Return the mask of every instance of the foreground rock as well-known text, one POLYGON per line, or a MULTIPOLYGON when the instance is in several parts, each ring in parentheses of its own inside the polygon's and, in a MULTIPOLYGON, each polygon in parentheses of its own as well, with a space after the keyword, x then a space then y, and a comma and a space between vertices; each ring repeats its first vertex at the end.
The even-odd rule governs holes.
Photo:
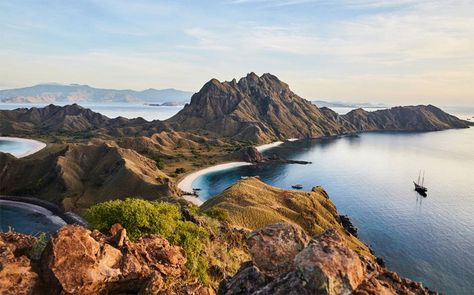
POLYGON ((168 241, 162 237, 157 235, 144 236, 134 243, 127 238, 126 231, 119 225, 114 225, 111 229, 110 235, 106 236, 96 231, 91 231, 76 225, 67 225, 60 229, 50 240, 39 261, 31 259, 37 241, 34 237, 13 232, 0 233, 0 294, 127 294, 185 294, 210 295, 215 294, 213 289, 202 285, 187 276, 185 265, 186 260, 184 252, 181 247, 170 245, 168 241))
POLYGON ((0 294, 8 295, 10 294, 14 295, 31 294, 38 294, 38 283, 39 279, 37 273, 33 271, 32 264, 29 256, 35 244, 35 238, 27 235, 11 232, 0 232, 0 294))
POLYGON ((195 283, 184 284, 186 271, 184 266, 186 259, 182 248, 170 245, 168 241, 160 236, 154 235, 145 236, 133 243, 127 238, 125 230, 118 225, 111 228, 111 236, 106 236, 96 231, 92 232, 80 226, 69 225, 60 229, 52 238, 44 252, 41 259, 42 277, 54 294, 120 294, 124 293, 141 294, 212 294, 213 290, 195 283))
POLYGON ((252 255, 252 261, 243 264, 237 274, 232 278, 221 283, 218 294, 327 294, 356 294, 360 295, 373 294, 437 294, 423 287, 422 284, 403 278, 348 248, 342 237, 335 230, 328 230, 321 235, 309 241, 300 227, 295 225, 280 223, 257 230, 250 234, 248 240, 249 248, 252 255))

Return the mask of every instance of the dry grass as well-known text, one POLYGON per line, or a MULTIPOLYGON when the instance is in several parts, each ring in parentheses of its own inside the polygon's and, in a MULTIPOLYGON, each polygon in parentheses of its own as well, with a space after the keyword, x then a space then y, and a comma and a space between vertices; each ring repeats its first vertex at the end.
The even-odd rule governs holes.
POLYGON ((275 188, 264 183, 257 178, 253 177, 245 180, 241 180, 226 190, 202 205, 201 210, 205 211, 214 208, 220 208, 226 210, 229 214, 229 221, 233 226, 242 228, 252 230, 277 222, 284 222, 295 223, 299 225, 310 235, 318 235, 328 228, 333 228, 343 235, 350 247, 358 252, 371 257, 368 247, 355 237, 345 231, 340 222, 338 213, 334 204, 327 198, 327 194, 322 188, 318 188, 311 192, 305 192, 275 188))

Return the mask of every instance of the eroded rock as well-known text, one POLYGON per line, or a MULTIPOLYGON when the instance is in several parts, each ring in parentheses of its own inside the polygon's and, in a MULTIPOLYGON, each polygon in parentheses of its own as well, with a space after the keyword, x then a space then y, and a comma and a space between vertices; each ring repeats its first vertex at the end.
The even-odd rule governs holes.
POLYGON ((35 241, 34 237, 9 231, 10 232, 0 232, 0 294, 11 295, 35 294, 38 290, 38 285, 39 279, 37 273, 33 271, 31 259, 28 256, 34 247, 35 241))
POLYGON ((304 249, 309 241, 309 238, 303 230, 297 225, 285 223, 277 223, 254 231, 247 237, 247 243, 254 263, 264 274, 271 276, 276 276, 294 269, 293 259, 300 251, 304 249))
POLYGON ((125 229, 118 225, 114 225, 110 231, 111 236, 106 236, 97 232, 92 232, 80 226, 68 225, 60 229, 51 239, 41 258, 42 277, 51 290, 51 294, 129 294, 188 294, 188 288, 192 294, 212 294, 213 289, 208 290, 203 286, 197 283, 189 285, 184 279, 186 273, 185 264, 186 260, 184 250, 180 247, 170 245, 168 241, 159 235, 151 235, 145 236, 134 242, 127 238, 125 229))
POLYGON ((258 230, 249 235, 248 240, 249 248, 252 255, 252 260, 243 264, 235 276, 222 282, 218 293, 228 295, 232 294, 287 295, 315 294, 328 295, 353 294, 361 295, 376 294, 404 294, 417 295, 438 294, 423 287, 421 283, 416 282, 403 278, 379 265, 373 258, 361 255, 348 248, 343 238, 334 230, 329 230, 307 243, 307 237, 300 233, 301 229, 285 224, 274 224, 258 230))

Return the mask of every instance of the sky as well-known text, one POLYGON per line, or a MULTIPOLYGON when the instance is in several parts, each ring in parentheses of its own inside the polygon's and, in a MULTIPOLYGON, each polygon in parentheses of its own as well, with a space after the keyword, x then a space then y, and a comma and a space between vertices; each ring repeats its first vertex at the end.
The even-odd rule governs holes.
POLYGON ((0 89, 29 86, 47 82, 88 84, 97 87, 121 89, 174 88, 196 92, 209 79, 230 80, 241 77, 252 71, 258 74, 272 73, 288 84, 293 91, 304 98, 378 103, 403 104, 428 103, 451 105, 474 105, 474 0, 441 1, 409 0, 227 0, 217 1, 195 0, 183 1, 133 0, 48 0, 17 1, 0 0, 0 89))

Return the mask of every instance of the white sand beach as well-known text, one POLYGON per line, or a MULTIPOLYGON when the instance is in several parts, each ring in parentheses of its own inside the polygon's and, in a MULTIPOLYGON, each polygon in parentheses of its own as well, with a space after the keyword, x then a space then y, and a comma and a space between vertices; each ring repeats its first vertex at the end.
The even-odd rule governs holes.
POLYGON ((259 152, 263 152, 267 150, 278 146, 284 143, 283 141, 277 141, 275 142, 274 142, 267 144, 260 145, 255 147, 259 152))
MULTIPOLYGON (((259 152, 263 152, 267 150, 278 146, 284 143, 283 141, 277 141, 267 144, 260 145, 255 147, 259 152)), ((290 138, 285 141, 291 142, 299 140, 298 138, 290 138)))
MULTIPOLYGON (((184 192, 192 192, 193 190, 192 184, 196 179, 202 175, 209 173, 228 169, 248 165, 252 165, 252 163, 244 162, 231 162, 227 163, 221 164, 202 169, 191 173, 178 182, 177 186, 184 192)), ((185 195, 184 198, 198 206, 199 206, 204 202, 193 195, 185 195)))
POLYGON ((4 137, 0 136, 0 140, 5 141, 19 142, 29 144, 31 147, 28 151, 20 154, 13 154, 15 157, 20 158, 28 156, 37 152, 46 147, 46 144, 42 142, 35 140, 23 138, 13 137, 4 137))

